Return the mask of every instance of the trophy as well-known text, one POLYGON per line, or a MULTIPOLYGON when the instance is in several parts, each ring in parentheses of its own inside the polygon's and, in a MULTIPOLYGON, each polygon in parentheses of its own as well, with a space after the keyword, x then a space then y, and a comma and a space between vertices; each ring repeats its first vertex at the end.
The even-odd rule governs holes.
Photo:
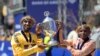
POLYGON ((55 34, 57 31, 57 29, 55 21, 53 18, 49 17, 49 11, 45 11, 44 14, 46 17, 41 24, 42 24, 42 28, 43 30, 48 32, 50 34, 50 38, 51 38, 48 44, 49 45, 53 46, 56 45, 57 45, 57 41, 55 40, 53 39, 55 38, 53 38, 55 34))

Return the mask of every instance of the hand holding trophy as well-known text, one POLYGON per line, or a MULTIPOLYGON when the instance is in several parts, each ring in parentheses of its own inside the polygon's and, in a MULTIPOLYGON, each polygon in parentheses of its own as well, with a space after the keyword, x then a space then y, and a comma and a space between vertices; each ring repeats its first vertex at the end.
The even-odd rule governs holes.
POLYGON ((58 46, 65 48, 67 48, 67 41, 65 40, 63 40, 61 44, 60 42, 58 46))

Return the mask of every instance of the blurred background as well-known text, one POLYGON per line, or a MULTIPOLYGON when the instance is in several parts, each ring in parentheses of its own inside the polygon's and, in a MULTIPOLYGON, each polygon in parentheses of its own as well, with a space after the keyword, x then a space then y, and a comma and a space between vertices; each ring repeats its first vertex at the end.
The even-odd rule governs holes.
MULTIPOLYGON (((49 11, 50 13, 50 15, 49 16, 53 18, 55 20, 57 19, 63 22, 64 24, 64 36, 68 36, 66 35, 72 30, 80 23, 88 21, 89 24, 93 24, 89 21, 93 20, 93 14, 94 14, 100 10, 100 0, 0 0, 0 56, 13 56, 10 44, 11 35, 16 31, 20 30, 21 29, 20 20, 23 16, 28 15, 30 15, 35 18, 37 23, 40 22, 42 22, 45 17, 44 14, 45 11, 49 11)), ((34 33, 34 28, 32 30, 34 33)))

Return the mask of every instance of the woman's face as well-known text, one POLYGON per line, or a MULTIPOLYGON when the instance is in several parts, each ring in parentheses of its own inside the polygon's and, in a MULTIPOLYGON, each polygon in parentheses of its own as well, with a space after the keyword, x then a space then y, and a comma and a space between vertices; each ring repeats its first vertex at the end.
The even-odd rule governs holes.
POLYGON ((62 28, 62 23, 58 21, 59 22, 56 22, 57 29, 60 30, 58 29, 62 28))
POLYGON ((86 27, 81 27, 78 33, 79 37, 83 39, 87 38, 90 34, 90 29, 84 28, 86 27))
POLYGON ((42 29, 40 25, 38 25, 40 24, 36 25, 36 29, 35 30, 37 34, 41 34, 42 33, 42 29))

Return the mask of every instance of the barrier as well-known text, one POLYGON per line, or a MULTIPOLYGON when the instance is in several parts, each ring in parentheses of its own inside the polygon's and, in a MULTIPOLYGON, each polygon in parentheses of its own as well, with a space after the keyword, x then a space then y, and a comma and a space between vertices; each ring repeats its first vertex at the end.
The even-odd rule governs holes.
MULTIPOLYGON (((0 41, 0 56, 13 56, 13 55, 10 42, 8 41, 0 41)), ((50 52, 52 52, 52 56, 57 56, 55 55, 60 56, 71 56, 71 53, 66 49, 59 47, 53 47, 52 51, 50 52)), ((39 55, 40 56, 46 56, 45 53, 46 52, 44 52, 39 55)))
MULTIPOLYGON (((13 55, 10 42, 8 41, 0 41, 0 56, 13 56, 13 55)), ((69 50, 65 49, 66 48, 57 47, 53 47, 52 52, 51 50, 52 56, 57 56, 55 55, 60 56, 72 56, 69 50)), ((100 49, 96 49, 94 56, 100 56, 100 49)), ((46 56, 45 53, 47 52, 42 52, 44 53, 40 53, 39 56, 46 56)))
POLYGON ((95 56, 100 56, 100 48, 98 49, 96 49, 94 55, 95 56))
POLYGON ((13 55, 10 43, 9 41, 0 41, 0 56, 13 56, 13 55))

